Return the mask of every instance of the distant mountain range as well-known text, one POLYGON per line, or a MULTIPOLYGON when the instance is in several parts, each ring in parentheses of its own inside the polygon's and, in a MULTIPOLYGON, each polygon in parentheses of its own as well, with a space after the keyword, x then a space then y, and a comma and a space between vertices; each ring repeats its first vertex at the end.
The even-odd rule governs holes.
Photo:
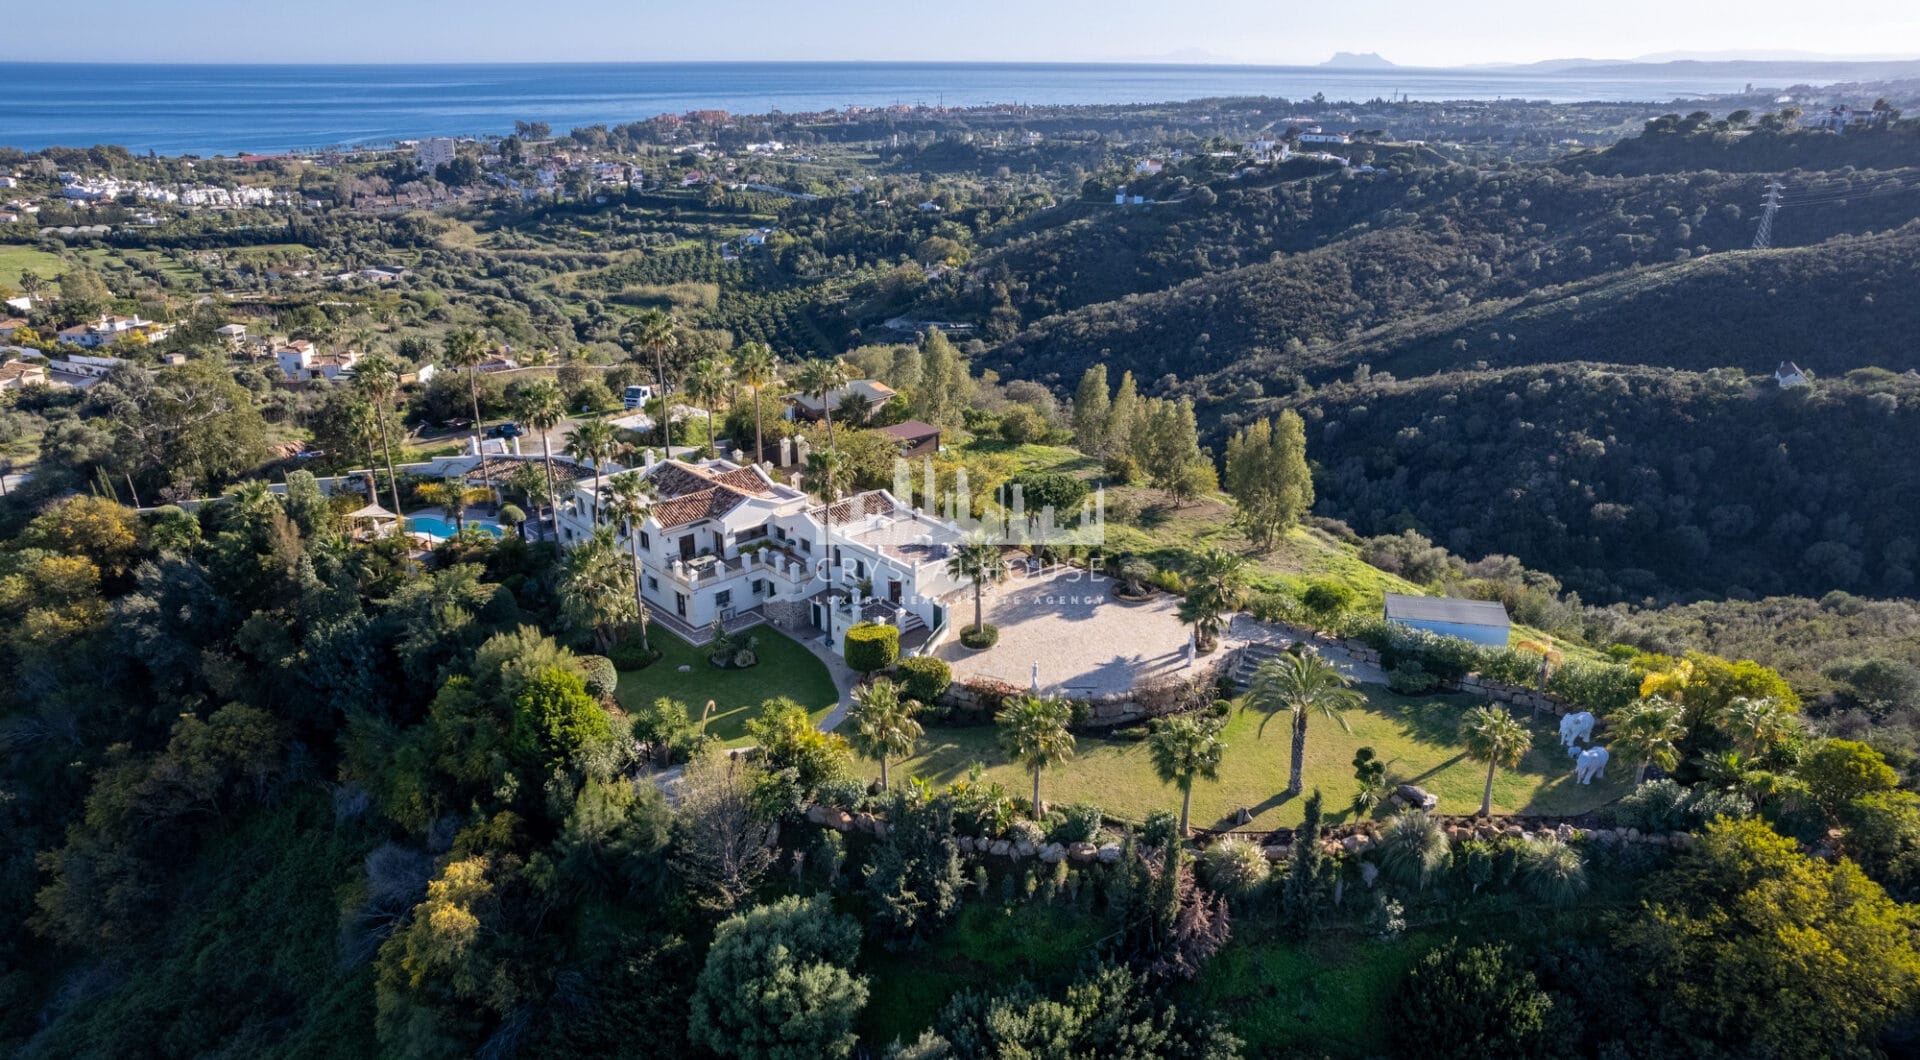
MULTIPOLYGON (((1761 78, 1778 82, 1920 78, 1920 59, 1885 56, 1846 57, 1804 52, 1778 51, 1774 52, 1669 52, 1628 59, 1560 58, 1527 63, 1489 63, 1443 68, 1507 73, 1636 75, 1685 74, 1761 78)), ((1390 69, 1402 67, 1376 53, 1339 52, 1319 66, 1344 69, 1390 69)))

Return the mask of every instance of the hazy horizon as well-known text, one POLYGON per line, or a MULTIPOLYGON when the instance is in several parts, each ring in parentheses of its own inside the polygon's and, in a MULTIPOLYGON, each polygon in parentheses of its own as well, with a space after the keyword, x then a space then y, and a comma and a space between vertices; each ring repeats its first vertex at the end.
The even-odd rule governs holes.
POLYGON ((963 8, 908 11, 855 0, 824 0, 807 8, 771 11, 755 0, 714 0, 699 7, 613 0, 575 0, 562 20, 506 0, 340 0, 319 14, 240 0, 175 0, 160 21, 142 0, 70 0, 61 18, 74 26, 139 26, 139 34, 99 34, 88 40, 86 55, 38 54, 33 61, 182 64, 328 64, 638 62, 862 62, 1179 63, 1290 66, 1319 65, 1337 52, 1376 53, 1397 65, 1428 69, 1569 59, 1625 62, 1685 52, 1721 57, 1736 53, 1810 61, 1920 59, 1920 8, 1891 0, 1860 0, 1843 19, 1807 20, 1802 7, 1779 0, 1755 0, 1730 14, 1724 6, 1668 0, 1620 0, 1604 10, 1562 10, 1517 0, 1467 0, 1427 5, 1358 0, 1338 10, 1281 10, 1259 0, 1211 0, 1179 9, 1122 0, 1092 8, 1059 0, 983 0, 963 8), (1874 49, 1863 53, 1860 27, 1871 25, 1874 49))

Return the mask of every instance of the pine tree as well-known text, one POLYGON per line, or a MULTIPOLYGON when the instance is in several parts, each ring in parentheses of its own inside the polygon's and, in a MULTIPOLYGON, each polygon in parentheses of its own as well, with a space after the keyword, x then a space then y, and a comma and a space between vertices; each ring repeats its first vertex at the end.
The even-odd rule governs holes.
POLYGON ((1098 453, 1106 440, 1112 404, 1106 366, 1099 363, 1085 372, 1076 391, 1073 401, 1072 423, 1076 444, 1082 451, 1091 454, 1098 453))

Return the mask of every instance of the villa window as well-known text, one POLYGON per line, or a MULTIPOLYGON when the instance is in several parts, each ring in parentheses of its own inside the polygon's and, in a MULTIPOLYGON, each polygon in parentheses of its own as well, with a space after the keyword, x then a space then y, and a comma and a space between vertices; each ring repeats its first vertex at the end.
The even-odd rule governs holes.
POLYGON ((654 591, 658 591, 660 587, 656 576, 647 575, 647 588, 654 591))
POLYGON ((801 538, 799 542, 802 552, 809 554, 812 552, 812 545, 809 539, 801 538))
POLYGON ((715 607, 725 608, 731 606, 732 600, 731 590, 719 590, 715 596, 715 607))
POLYGON ((640 546, 643 551, 651 551, 651 546, 650 537, 647 531, 641 531, 639 534, 639 542, 640 546))
POLYGON ((767 583, 761 579, 754 579, 751 584, 751 593, 756 596, 765 594, 767 583))

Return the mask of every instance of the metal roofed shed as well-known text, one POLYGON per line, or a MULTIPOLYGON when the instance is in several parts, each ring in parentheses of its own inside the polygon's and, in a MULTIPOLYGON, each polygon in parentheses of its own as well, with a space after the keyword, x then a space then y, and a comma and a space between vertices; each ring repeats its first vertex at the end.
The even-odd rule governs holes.
POLYGON ((1485 646, 1504 647, 1509 643, 1510 619, 1503 604, 1496 602, 1387 593, 1385 597, 1385 620, 1391 624, 1462 639, 1485 646))

